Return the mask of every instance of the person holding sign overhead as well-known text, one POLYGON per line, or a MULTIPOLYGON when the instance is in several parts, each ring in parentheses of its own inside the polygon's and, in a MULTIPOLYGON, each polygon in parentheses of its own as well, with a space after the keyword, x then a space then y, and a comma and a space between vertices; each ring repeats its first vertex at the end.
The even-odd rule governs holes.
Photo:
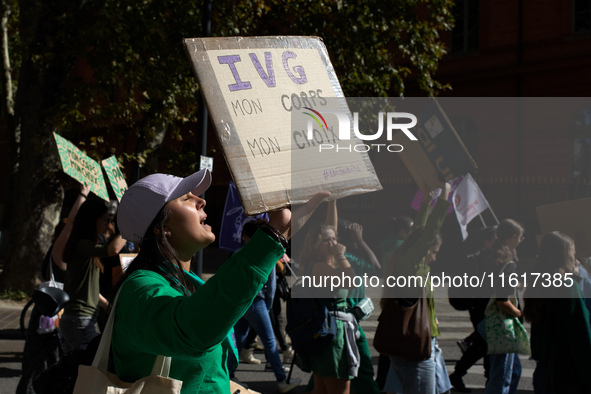
MULTIPOLYGON (((115 372, 122 381, 132 382, 149 375, 158 355, 172 357, 169 377, 183 382, 182 393, 230 393, 228 361, 238 362, 238 356, 232 328, 244 314, 266 281, 276 263, 285 252, 287 240, 295 230, 290 225, 292 215, 288 209, 270 212, 268 223, 257 230, 245 247, 230 257, 206 283, 189 270, 192 257, 215 240, 211 227, 206 224, 205 200, 199 197, 211 184, 211 174, 205 169, 184 178, 163 174, 152 174, 136 182, 125 192, 119 206, 117 221, 123 237, 141 246, 139 254, 128 267, 120 288, 115 314, 113 333, 111 344, 115 372)), ((294 215, 294 223, 301 225, 317 206, 330 193, 318 193, 303 207, 304 215, 299 221, 294 215)))
POLYGON ((77 349, 91 341, 98 334, 95 328, 99 312, 99 306, 105 309, 108 307, 108 301, 99 293, 99 285, 100 275, 103 268, 100 258, 115 255, 122 249, 126 242, 120 235, 114 236, 108 245, 100 245, 100 234, 104 233, 108 222, 108 215, 106 203, 98 199, 88 199, 87 194, 81 195, 86 201, 82 204, 74 221, 73 227, 64 252, 64 260, 67 264, 66 277, 64 288, 70 297, 70 301, 66 304, 60 323, 62 339, 62 346, 65 353, 77 349))

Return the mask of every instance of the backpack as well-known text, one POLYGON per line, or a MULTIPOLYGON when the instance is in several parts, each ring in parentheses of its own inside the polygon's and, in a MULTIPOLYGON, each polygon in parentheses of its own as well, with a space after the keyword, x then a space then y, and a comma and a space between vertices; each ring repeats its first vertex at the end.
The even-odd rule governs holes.
POLYGON ((287 319, 286 332, 291 339, 292 346, 295 352, 302 356, 310 356, 316 354, 321 350, 332 343, 336 333, 336 319, 329 311, 320 298, 302 298, 294 297, 294 289, 297 294, 298 285, 295 283, 288 295, 286 302, 286 315, 287 319))

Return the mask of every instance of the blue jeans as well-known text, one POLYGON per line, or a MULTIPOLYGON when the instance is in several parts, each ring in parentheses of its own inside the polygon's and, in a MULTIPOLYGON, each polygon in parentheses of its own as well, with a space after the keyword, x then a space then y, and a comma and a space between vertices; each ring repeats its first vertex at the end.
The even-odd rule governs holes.
POLYGON ((262 341, 265 352, 266 358, 270 363, 277 381, 281 381, 286 379, 286 375, 277 348, 274 333, 266 303, 264 299, 257 297, 245 314, 234 327, 239 353, 242 349, 249 330, 249 325, 253 327, 262 341))
POLYGON ((452 386, 446 369, 445 362, 441 349, 438 344, 436 336, 432 340, 432 358, 434 356, 436 367, 436 382, 437 394, 444 393, 451 390, 452 386))
POLYGON ((63 315, 60 320, 60 340, 62 348, 65 353, 75 350, 88 343, 98 335, 95 326, 97 319, 93 317, 87 316, 63 315))
POLYGON ((517 387, 520 379, 522 367, 518 355, 514 353, 509 354, 501 354, 489 355, 490 365, 490 376, 486 386, 485 394, 513 394, 517 391, 517 387))
MULTIPOLYGON (((486 384, 485 394, 512 394, 516 393, 522 370, 521 364, 518 355, 514 353, 508 354, 493 354, 489 355, 490 367, 489 378, 486 384)), ((486 339, 486 326, 485 319, 478 324, 477 331, 486 339)))
POLYGON ((398 384, 401 384, 402 393, 423 394, 439 394, 451 389, 451 385, 447 373, 444 360, 437 342, 437 338, 433 337, 431 343, 431 357, 426 360, 418 362, 391 357, 391 365, 389 374, 384 391, 399 390, 398 384), (393 373, 398 376, 389 376, 393 373))

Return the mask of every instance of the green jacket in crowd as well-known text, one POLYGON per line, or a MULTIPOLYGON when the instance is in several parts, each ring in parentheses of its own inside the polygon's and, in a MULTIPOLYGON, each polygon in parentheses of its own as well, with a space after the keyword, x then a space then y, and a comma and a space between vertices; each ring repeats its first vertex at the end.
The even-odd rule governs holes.
MULTIPOLYGON (((430 215, 429 214, 430 204, 422 204, 414 223, 413 230, 418 227, 425 226, 424 232, 418 239, 396 262, 395 275, 408 277, 419 275, 425 278, 430 271, 430 267, 424 263, 425 257, 428 253, 433 241, 441 228, 447 212, 451 203, 439 197, 430 215)), ((428 308, 432 337, 439 336, 439 329, 436 321, 435 308, 435 301, 430 286, 430 278, 425 287, 427 295, 428 308)))
POLYGON ((263 232, 258 231, 241 251, 233 255, 219 268, 218 272, 205 283, 193 274, 189 275, 197 290, 190 296, 185 296, 158 273, 145 270, 136 271, 126 280, 121 289, 116 310, 112 343, 114 364, 118 377, 124 381, 132 382, 150 374, 157 355, 172 356, 170 377, 183 381, 182 393, 230 393, 230 387, 227 363, 231 357, 238 365, 238 360, 233 327, 244 314, 266 281, 275 264, 284 253, 283 247, 263 232))

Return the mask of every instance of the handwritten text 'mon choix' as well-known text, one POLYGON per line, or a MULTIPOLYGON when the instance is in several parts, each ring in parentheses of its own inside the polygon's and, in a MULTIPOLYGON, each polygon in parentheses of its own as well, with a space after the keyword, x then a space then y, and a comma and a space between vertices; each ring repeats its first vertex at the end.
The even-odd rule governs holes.
MULTIPOLYGON (((236 92, 252 90, 254 81, 243 80, 239 69, 244 71, 246 67, 254 67, 261 80, 267 88, 275 88, 277 83, 272 52, 264 52, 264 68, 257 53, 248 53, 250 61, 242 59, 240 54, 225 55, 217 57, 219 64, 228 66, 228 70, 232 75, 234 81, 226 86, 230 92, 236 92)), ((292 147, 300 150, 312 147, 318 147, 318 151, 334 149, 338 152, 339 148, 344 151, 346 147, 340 148, 338 144, 344 134, 348 134, 344 130, 341 124, 337 133, 332 126, 314 130, 311 134, 309 125, 307 130, 292 130, 292 147)), ((298 93, 282 94, 280 98, 282 108, 287 112, 298 111, 303 108, 318 108, 328 105, 321 89, 304 89, 298 93)), ((286 50, 282 52, 280 63, 283 71, 292 83, 303 88, 309 81, 305 69, 297 60, 297 54, 291 50, 286 50)), ((253 158, 267 156, 281 152, 282 148, 277 136, 258 136, 246 141, 246 146, 253 158)), ((262 102, 259 98, 242 98, 237 100, 232 99, 228 107, 235 117, 263 114, 264 110, 262 102)), ((412 123, 393 124, 392 120, 396 114, 387 113, 387 124, 388 138, 391 139, 392 129, 402 129, 412 141, 417 139, 407 129, 417 124, 413 114, 398 114, 414 118, 412 123)), ((350 145, 348 151, 353 150, 359 152, 384 147, 384 151, 393 152, 399 152, 403 150, 402 145, 363 144, 361 145, 350 145)), ((382 113, 379 113, 379 130, 374 135, 361 135, 362 139, 376 139, 383 133, 382 113)), ((355 135, 359 137, 360 135, 355 125, 355 135)))
MULTIPOLYGON (((293 50, 285 50, 275 62, 281 64, 279 69, 287 75, 289 80, 297 87, 301 87, 300 91, 289 94, 282 94, 280 98, 281 106, 285 111, 290 112, 306 107, 320 107, 328 105, 321 88, 310 88, 306 89, 305 85, 309 84, 309 79, 303 66, 296 61, 298 56, 293 50)), ((225 55, 217 57, 219 64, 227 65, 235 82, 226 86, 230 92, 238 92, 253 89, 253 81, 243 80, 239 70, 249 66, 254 68, 267 88, 276 88, 277 82, 274 59, 271 52, 264 52, 264 60, 255 53, 248 53, 248 59, 243 59, 240 54, 225 55)), ((260 136, 247 141, 247 146, 253 158, 266 156, 278 153, 282 149, 277 138, 273 136, 260 136)), ((259 98, 233 99, 229 103, 228 108, 235 117, 263 114, 265 109, 259 98)), ((326 142, 336 142, 333 136, 325 133, 326 142)), ((307 146, 301 144, 301 141, 294 141, 298 149, 303 149, 307 146)), ((303 131, 293 135, 294 140, 303 134, 303 131)))

